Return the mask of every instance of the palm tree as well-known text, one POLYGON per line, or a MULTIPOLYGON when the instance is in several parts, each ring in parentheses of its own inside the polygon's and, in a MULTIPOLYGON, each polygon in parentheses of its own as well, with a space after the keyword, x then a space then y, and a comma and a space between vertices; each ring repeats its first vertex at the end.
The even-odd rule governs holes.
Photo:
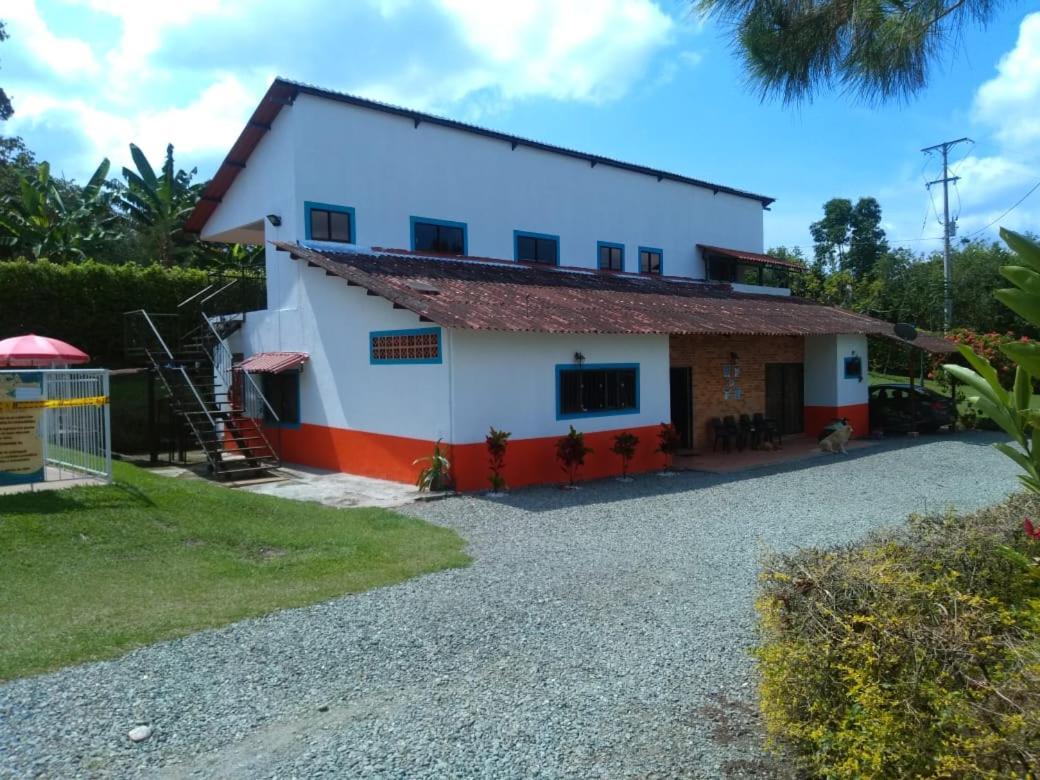
POLYGON ((43 162, 38 165, 33 176, 19 176, 17 193, 6 196, 0 200, 0 245, 9 248, 9 254, 36 258, 75 259, 80 260, 90 256, 114 237, 113 224, 117 216, 111 211, 109 197, 103 190, 110 165, 109 160, 104 158, 84 188, 80 189, 51 177, 49 163, 43 162))
POLYGON ((986 24, 1005 0, 692 0, 695 7, 706 15, 716 17, 732 26, 736 47, 743 57, 750 80, 760 88, 764 96, 779 96, 785 103, 810 99, 820 88, 839 87, 871 102, 912 96, 927 84, 929 66, 958 39, 958 34, 970 23, 986 24))
POLYGON ((122 204, 130 221, 150 245, 155 259, 164 266, 190 263, 199 252, 199 243, 183 232, 183 223, 194 207, 203 187, 203 183, 191 183, 198 170, 175 170, 172 144, 168 144, 161 175, 157 175, 143 152, 134 144, 129 145, 136 171, 123 167, 123 176, 126 183, 122 196, 122 204))

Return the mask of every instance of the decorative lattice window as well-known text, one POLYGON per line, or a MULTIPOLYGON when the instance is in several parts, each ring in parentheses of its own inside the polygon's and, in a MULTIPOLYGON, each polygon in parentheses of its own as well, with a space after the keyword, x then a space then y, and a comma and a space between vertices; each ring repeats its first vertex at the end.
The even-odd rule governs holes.
POLYGON ((439 328, 420 329, 370 332, 370 355, 372 364, 399 363, 442 363, 439 328))

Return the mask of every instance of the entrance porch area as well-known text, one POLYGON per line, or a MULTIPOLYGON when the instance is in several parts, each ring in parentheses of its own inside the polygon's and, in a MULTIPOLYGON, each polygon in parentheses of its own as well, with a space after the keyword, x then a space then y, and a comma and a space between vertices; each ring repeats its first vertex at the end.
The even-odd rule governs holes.
POLYGON ((774 336, 677 335, 670 338, 672 420, 682 436, 685 449, 692 452, 711 452, 715 444, 713 421, 731 417, 738 423, 742 414, 751 418, 759 414, 774 421, 781 436, 803 432, 803 388, 804 338, 797 336, 774 336))
MULTIPOLYGON (((726 449, 726 439, 715 434, 719 422, 739 429, 742 417, 752 423, 758 415, 784 440, 804 433, 811 439, 833 419, 848 418, 858 436, 869 435, 867 364, 867 341, 864 335, 756 335, 682 334, 669 337, 670 367, 671 415, 687 454, 705 454, 726 449)), ((736 452, 736 436, 729 436, 729 449, 736 452)))

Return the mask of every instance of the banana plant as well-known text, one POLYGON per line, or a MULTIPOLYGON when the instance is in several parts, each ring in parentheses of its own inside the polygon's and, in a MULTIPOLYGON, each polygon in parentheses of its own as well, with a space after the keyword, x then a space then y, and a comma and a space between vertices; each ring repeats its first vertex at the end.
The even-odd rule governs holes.
POLYGON ((196 252, 198 243, 182 232, 183 224, 198 200, 203 184, 191 182, 197 172, 196 167, 188 171, 175 169, 173 144, 168 144, 161 174, 157 175, 144 153, 134 144, 130 144, 130 151, 136 170, 124 167, 122 173, 125 183, 122 199, 122 205, 131 223, 152 240, 156 260, 164 266, 169 266, 190 260, 196 252))
MULTIPOLYGON (((999 450, 1018 464, 1025 471, 1019 477, 1024 486, 1032 492, 1040 493, 1040 410, 1031 408, 1032 388, 1040 378, 1040 343, 1023 341, 1004 344, 999 348, 1016 366, 1013 388, 1006 389, 1001 385, 996 371, 989 361, 977 355, 965 344, 957 348, 970 367, 948 364, 943 366, 945 371, 976 393, 970 400, 1012 438, 1017 446, 1005 443, 995 445, 999 450)), ((1001 267, 1001 274, 1014 286, 995 291, 995 297, 1030 323, 1040 326, 1040 242, 1006 229, 1000 229, 1001 236, 1014 252, 1019 264, 1001 267)))
POLYGON ((84 187, 78 191, 70 191, 52 178, 49 163, 43 162, 37 166, 35 176, 20 176, 18 193, 0 200, 0 245, 8 247, 11 254, 28 256, 32 258, 84 259, 117 234, 111 227, 117 218, 109 206, 104 188, 110 166, 109 160, 104 159, 84 187))

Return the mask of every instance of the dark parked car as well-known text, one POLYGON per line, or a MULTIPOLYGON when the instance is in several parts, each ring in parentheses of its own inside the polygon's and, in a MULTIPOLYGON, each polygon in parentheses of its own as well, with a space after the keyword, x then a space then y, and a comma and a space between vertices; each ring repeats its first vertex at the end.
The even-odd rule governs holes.
POLYGON ((869 410, 872 429, 888 432, 907 432, 916 429, 925 432, 933 432, 954 422, 955 414, 953 403, 949 398, 926 388, 916 385, 912 387, 907 383, 872 385, 869 392, 869 410), (911 390, 916 394, 916 411, 911 402, 911 390), (915 427, 913 417, 915 410, 917 422, 915 427))

